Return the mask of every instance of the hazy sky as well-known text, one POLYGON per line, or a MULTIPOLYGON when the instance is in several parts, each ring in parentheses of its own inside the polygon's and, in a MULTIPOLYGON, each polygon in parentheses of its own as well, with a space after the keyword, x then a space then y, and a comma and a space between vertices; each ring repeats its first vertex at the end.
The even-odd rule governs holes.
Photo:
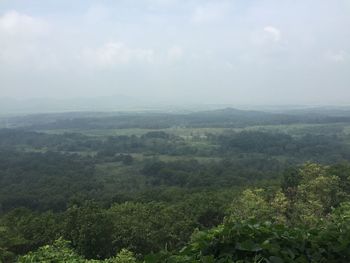
POLYGON ((112 0, 108 1, 86 0, 0 0, 0 97, 16 97, 20 98, 47 97, 64 98, 121 95, 147 98, 154 97, 158 100, 201 103, 276 104, 323 104, 350 103, 350 0, 155 0, 112 0))

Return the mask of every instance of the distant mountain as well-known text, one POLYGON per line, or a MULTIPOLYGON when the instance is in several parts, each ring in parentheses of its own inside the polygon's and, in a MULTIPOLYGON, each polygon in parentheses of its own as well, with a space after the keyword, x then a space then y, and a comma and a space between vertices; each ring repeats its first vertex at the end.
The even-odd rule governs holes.
POLYGON ((313 115, 325 115, 335 117, 346 116, 350 116, 350 106, 318 106, 320 107, 316 107, 297 109, 292 109, 284 111, 283 112, 287 114, 296 115, 306 115, 304 114, 313 115))
POLYGON ((301 112, 292 114, 257 111, 242 110, 231 108, 226 108, 217 110, 183 113, 173 113, 149 111, 109 112, 73 112, 49 114, 37 114, 8 118, 4 121, 2 127, 6 122, 6 126, 15 127, 25 127, 38 130, 43 129, 106 129, 129 128, 137 128, 160 129, 172 127, 218 127, 235 128, 260 125, 292 124, 303 123, 329 123, 350 122, 350 115, 331 116, 323 114, 317 114, 301 112))
POLYGON ((36 113, 59 112, 86 111, 104 111, 125 110, 134 108, 144 104, 142 101, 134 98, 122 95, 115 95, 117 96, 103 97, 82 98, 64 99, 40 98, 22 100, 10 98, 0 98, 0 112, 3 114, 23 114, 36 113))
POLYGON ((213 124, 218 123, 227 125, 232 124, 236 124, 238 125, 249 122, 256 122, 260 119, 272 118, 278 115, 273 113, 268 113, 260 111, 242 110, 237 109, 233 108, 225 108, 223 109, 207 111, 202 111, 189 114, 185 117, 190 120, 191 123, 200 123, 204 121, 209 122, 213 124))

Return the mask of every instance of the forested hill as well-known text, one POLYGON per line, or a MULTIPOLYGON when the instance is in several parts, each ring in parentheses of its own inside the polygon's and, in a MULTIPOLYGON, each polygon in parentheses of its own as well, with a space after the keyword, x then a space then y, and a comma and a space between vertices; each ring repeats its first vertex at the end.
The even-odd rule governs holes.
POLYGON ((114 113, 92 112, 78 112, 47 114, 38 114, 23 116, 0 118, 0 125, 3 127, 24 127, 32 129, 105 129, 128 128, 139 128, 154 129, 176 127, 219 127, 234 128, 258 125, 292 124, 303 123, 327 123, 350 122, 350 115, 344 114, 340 115, 328 114, 325 110, 323 114, 312 114, 308 111, 301 111, 290 113, 277 113, 258 111, 239 110, 232 108, 226 108, 220 110, 204 111, 187 113, 183 113, 133 112, 118 112, 114 113))

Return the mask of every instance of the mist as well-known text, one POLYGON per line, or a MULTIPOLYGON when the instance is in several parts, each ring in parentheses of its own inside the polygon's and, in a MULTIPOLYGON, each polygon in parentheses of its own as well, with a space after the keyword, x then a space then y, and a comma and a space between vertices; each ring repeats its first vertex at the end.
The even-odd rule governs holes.
POLYGON ((107 1, 29 1, 2 0, 0 4, 0 97, 9 104, 17 105, 7 98, 24 101, 40 98, 44 100, 73 101, 78 98, 86 100, 118 98, 125 103, 132 101, 130 105, 183 104, 277 105, 302 105, 347 104, 350 99, 350 30, 350 2, 346 0, 274 1, 270 0, 262 1, 224 0, 220 1, 198 0, 183 1, 179 0, 107 1))
POLYGON ((0 262, 132 263, 239 262, 350 262, 350 0, 0 0, 0 262))

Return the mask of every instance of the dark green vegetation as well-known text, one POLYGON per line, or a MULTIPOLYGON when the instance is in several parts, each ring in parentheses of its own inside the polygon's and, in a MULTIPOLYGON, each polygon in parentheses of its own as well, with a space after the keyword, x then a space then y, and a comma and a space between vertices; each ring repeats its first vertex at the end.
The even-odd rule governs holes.
POLYGON ((350 139, 349 132, 350 118, 347 114, 278 114, 227 110, 184 114, 105 114, 101 113, 41 115, 16 117, 3 120, 5 128, 0 130, 0 262, 183 262, 350 262, 350 139))

